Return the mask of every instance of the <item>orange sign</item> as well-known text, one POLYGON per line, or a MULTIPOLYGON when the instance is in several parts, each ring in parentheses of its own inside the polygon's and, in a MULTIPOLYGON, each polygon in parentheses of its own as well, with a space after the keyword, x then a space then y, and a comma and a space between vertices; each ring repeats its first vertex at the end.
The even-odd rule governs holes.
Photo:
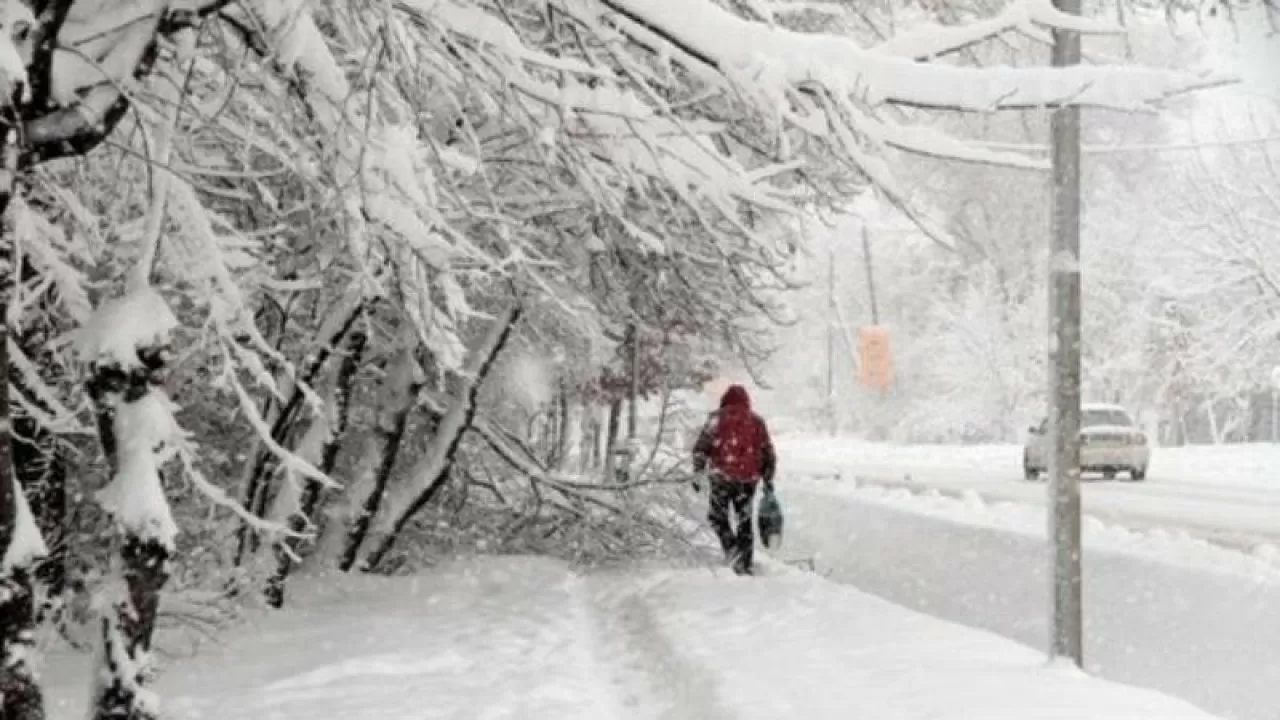
POLYGON ((883 326, 874 325, 862 327, 858 331, 859 381, 865 385, 877 388, 885 388, 891 385, 893 380, 893 361, 889 329, 883 326))

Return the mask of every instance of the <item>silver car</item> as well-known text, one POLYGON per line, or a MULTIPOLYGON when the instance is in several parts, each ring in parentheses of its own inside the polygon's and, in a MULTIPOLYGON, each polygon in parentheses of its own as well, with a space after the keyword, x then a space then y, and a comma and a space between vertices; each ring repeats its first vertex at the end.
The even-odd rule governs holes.
MULTIPOLYGON (((1150 463, 1151 449, 1147 437, 1136 425, 1129 413, 1122 406, 1107 404, 1087 404, 1082 407, 1081 446, 1081 468, 1083 472, 1102 473, 1108 480, 1120 472, 1127 472, 1134 482, 1144 480, 1150 463)), ((1050 453, 1051 439, 1048 432, 1048 420, 1044 419, 1040 425, 1030 428, 1030 435, 1024 449, 1023 465, 1025 478, 1030 481, 1036 481, 1042 472, 1047 472, 1050 453)))

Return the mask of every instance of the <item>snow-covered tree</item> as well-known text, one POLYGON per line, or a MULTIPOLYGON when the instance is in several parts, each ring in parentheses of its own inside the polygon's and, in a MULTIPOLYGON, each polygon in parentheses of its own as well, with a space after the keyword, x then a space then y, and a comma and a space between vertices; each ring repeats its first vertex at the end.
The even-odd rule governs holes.
MULTIPOLYGON (((778 272, 798 249, 789 218, 877 191, 941 245, 956 244, 943 219, 906 189, 896 152, 1023 168, 1044 166, 1035 152, 993 147, 925 121, 933 112, 984 112, 1066 104, 1143 109, 1207 82, 1203 75, 1110 63, 1073 69, 982 67, 949 60, 983 40, 1014 34, 1039 38, 1056 25, 1109 34, 1110 24, 1065 16, 1036 0, 955 16, 963 25, 911 27, 877 41, 847 34, 830 13, 735 9, 707 0, 478 1, 412 0, 370 7, 271 0, 69 0, 22 3, 8 0, 0 56, 8 103, 0 213, 5 219, 3 311, 9 328, 78 327, 75 357, 41 330, 6 342, 15 412, 58 442, 82 446, 85 428, 96 427, 110 467, 96 502, 110 516, 115 559, 95 624, 103 653, 97 716, 152 717, 147 658, 164 585, 196 551, 226 553, 242 574, 230 589, 271 574, 276 594, 326 508, 359 507, 337 537, 367 521, 377 538, 367 566, 378 566, 423 510, 457 483, 487 487, 517 529, 548 511, 586 526, 593 514, 639 517, 601 495, 618 488, 559 476, 484 404, 485 371, 512 332, 545 346, 612 348, 624 335, 687 328, 718 352, 763 355, 758 331, 787 279, 778 272), (483 480, 496 459, 517 481, 483 480), (367 442, 389 426, 409 442, 367 442), (76 376, 44 370, 53 361, 78 370, 76 376), (513 324, 526 307, 539 315, 513 324)), ((4 702, 40 704, 25 663, 35 616, 30 569, 40 549, 24 523, 24 491, 0 477, 0 548, 6 550, 1 604, 4 702)), ((608 363, 587 355, 583 376, 598 377, 608 363)), ((106 563, 100 543, 82 542, 81 552, 106 563)), ((67 471, 91 479, 103 473, 83 462, 67 471)))

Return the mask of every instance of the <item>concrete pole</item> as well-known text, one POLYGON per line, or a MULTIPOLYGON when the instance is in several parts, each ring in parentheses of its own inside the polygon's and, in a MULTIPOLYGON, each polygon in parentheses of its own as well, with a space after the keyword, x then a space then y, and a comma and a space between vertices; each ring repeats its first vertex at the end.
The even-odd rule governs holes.
MULTIPOLYGON (((1050 430, 1052 439, 1050 465, 1051 516, 1050 525, 1053 564, 1051 657, 1069 659, 1083 668, 1083 606, 1082 599, 1080 485, 1081 363, 1080 176, 1080 109, 1076 106, 1055 109, 1052 118, 1052 234, 1050 246, 1050 430)), ((1059 68, 1078 64, 1081 58, 1081 40, 1078 32, 1054 30, 1053 65, 1059 68)), ((1054 0, 1054 5, 1064 13, 1081 14, 1081 0, 1054 0)))

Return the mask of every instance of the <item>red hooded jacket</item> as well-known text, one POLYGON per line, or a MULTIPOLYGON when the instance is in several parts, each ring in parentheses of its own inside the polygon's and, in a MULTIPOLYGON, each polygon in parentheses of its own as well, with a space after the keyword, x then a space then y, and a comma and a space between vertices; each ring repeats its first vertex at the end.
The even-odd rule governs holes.
POLYGON ((709 464, 714 475, 723 480, 738 482, 772 481, 776 468, 776 454, 765 422, 751 410, 750 398, 745 388, 739 385, 731 385, 722 397, 719 410, 711 414, 693 449, 693 463, 695 472, 703 472, 709 464))

